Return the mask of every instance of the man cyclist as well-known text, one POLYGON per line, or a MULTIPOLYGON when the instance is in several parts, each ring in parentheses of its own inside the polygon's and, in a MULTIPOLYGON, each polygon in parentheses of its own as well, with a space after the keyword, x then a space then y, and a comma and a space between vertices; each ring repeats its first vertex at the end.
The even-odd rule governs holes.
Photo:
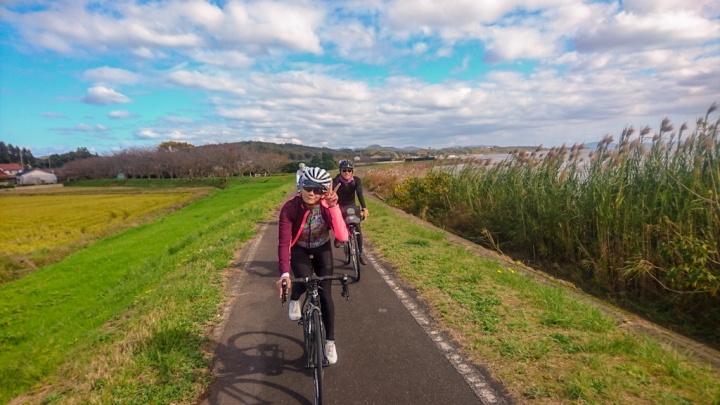
POLYGON ((302 185, 301 181, 302 177, 303 174, 306 169, 306 165, 304 163, 300 163, 299 166, 298 170, 296 172, 296 184, 298 193, 300 192, 302 185))
MULTIPOLYGON (((279 240, 278 251, 280 279, 275 283, 282 297, 282 280, 285 279, 291 292, 289 315, 290 320, 299 320, 301 316, 300 296, 307 290, 307 285, 303 283, 291 284, 290 269, 296 278, 312 276, 310 255, 314 255, 313 268, 318 277, 333 275, 333 258, 329 232, 332 230, 338 240, 347 240, 347 229, 338 205, 337 186, 333 190, 331 176, 323 169, 315 167, 305 169, 301 180, 302 188, 299 194, 284 203, 281 209, 279 219, 279 240)), ((332 279, 320 282, 320 300, 322 308, 322 317, 326 331, 325 354, 330 364, 335 364, 337 360, 334 332, 334 305, 331 293, 332 279)))
MULTIPOLYGON (((366 218, 369 216, 369 211, 367 210, 363 194, 362 182, 360 178, 353 175, 354 171, 354 164, 349 160, 342 160, 339 164, 340 172, 333 180, 333 184, 341 185, 337 191, 338 199, 338 206, 339 204, 344 218, 347 214, 347 208, 353 208, 366 218), (356 194, 363 210, 358 210, 355 198, 356 194)), ((360 261, 361 264, 366 265, 367 261, 363 253, 362 242, 362 235, 359 223, 356 230, 360 233, 357 238, 360 261)), ((342 243, 336 239, 334 244, 337 249, 342 246, 342 243)))

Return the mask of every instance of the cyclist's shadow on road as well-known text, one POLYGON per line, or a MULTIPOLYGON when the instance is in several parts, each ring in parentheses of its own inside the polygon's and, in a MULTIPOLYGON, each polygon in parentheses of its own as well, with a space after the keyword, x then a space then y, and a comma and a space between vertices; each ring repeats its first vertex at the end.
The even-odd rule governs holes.
POLYGON ((214 367, 217 379, 209 399, 211 404, 218 403, 219 397, 230 397, 242 404, 268 404, 281 402, 281 398, 287 400, 291 398, 301 404, 312 404, 306 396, 280 384, 280 379, 273 378, 288 373, 297 373, 302 374, 304 378, 311 378, 310 371, 305 369, 305 361, 303 353, 303 341, 280 333, 257 331, 239 333, 231 336, 226 343, 218 343, 216 350, 216 358, 218 362, 214 367), (296 344, 298 356, 294 358, 286 358, 286 348, 296 344))
POLYGON ((278 260, 270 261, 259 261, 255 260, 244 270, 248 274, 263 278, 279 278, 278 269, 278 260))

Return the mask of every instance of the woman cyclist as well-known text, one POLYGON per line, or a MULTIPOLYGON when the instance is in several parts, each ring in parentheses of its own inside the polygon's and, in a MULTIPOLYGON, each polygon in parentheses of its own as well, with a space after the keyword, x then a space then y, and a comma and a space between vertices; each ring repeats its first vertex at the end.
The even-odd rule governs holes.
MULTIPOLYGON (((343 241, 347 240, 347 229, 338 205, 337 186, 333 190, 331 176, 323 169, 311 166, 302 173, 302 189, 298 195, 284 203, 281 209, 279 219, 279 243, 278 250, 280 278, 277 282, 277 288, 282 296, 282 280, 285 279, 291 291, 291 298, 289 308, 289 316, 291 320, 301 319, 301 304, 299 300, 302 294, 308 289, 304 283, 291 284, 290 269, 296 278, 312 276, 311 261, 309 255, 313 255, 314 270, 317 276, 333 275, 333 258, 330 240, 330 229, 334 232, 337 239, 343 241)), ((322 316, 326 331, 325 354, 330 364, 335 364, 337 360, 334 332, 334 305, 331 294, 332 279, 320 282, 320 300, 322 307, 322 316)))
POLYGON ((304 163, 300 163, 297 171, 296 172, 296 182, 298 193, 299 193, 302 186, 301 179, 302 179, 302 175, 306 169, 306 165, 304 163))
MULTIPOLYGON (((343 160, 339 163, 340 173, 334 178, 333 183, 341 185, 337 188, 338 201, 338 205, 340 205, 343 216, 344 217, 348 208, 358 209, 355 198, 356 194, 362 208, 361 213, 366 219, 369 215, 369 211, 367 210, 363 194, 362 182, 360 178, 353 175, 354 169, 354 164, 349 160, 343 160)), ((359 223, 357 229, 359 233, 357 240, 360 257, 360 263, 366 266, 367 260, 363 254, 362 241, 362 235, 359 223)), ((336 239, 335 246, 337 248, 341 247, 342 242, 336 239)))

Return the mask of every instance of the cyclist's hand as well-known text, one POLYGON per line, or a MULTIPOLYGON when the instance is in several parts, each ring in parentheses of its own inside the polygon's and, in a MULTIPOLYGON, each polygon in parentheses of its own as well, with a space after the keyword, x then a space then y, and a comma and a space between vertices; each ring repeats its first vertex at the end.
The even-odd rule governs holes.
POLYGON ((276 284, 279 294, 279 298, 282 298, 283 291, 282 290, 282 281, 286 279, 287 285, 288 286, 286 286, 288 294, 291 290, 291 285, 292 283, 290 277, 286 276, 287 277, 281 277, 281 278, 277 280, 276 284))
POLYGON ((369 212, 367 208, 365 208, 361 210, 362 213, 364 218, 368 218, 369 216, 369 212))
POLYGON ((328 204, 328 207, 332 208, 333 207, 337 205, 338 197, 336 193, 339 188, 341 184, 342 183, 338 183, 333 189, 331 181, 330 188, 324 197, 328 204))

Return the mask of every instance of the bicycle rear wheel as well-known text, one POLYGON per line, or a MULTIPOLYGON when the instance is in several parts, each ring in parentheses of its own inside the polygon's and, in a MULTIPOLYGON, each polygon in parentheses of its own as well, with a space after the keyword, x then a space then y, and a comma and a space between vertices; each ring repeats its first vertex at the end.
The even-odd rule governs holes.
POLYGON ((324 346, 322 325, 319 311, 314 311, 312 317, 314 337, 313 341, 314 350, 313 354, 314 366, 313 370, 314 384, 315 405, 322 405, 322 386, 323 376, 324 354, 324 346))

